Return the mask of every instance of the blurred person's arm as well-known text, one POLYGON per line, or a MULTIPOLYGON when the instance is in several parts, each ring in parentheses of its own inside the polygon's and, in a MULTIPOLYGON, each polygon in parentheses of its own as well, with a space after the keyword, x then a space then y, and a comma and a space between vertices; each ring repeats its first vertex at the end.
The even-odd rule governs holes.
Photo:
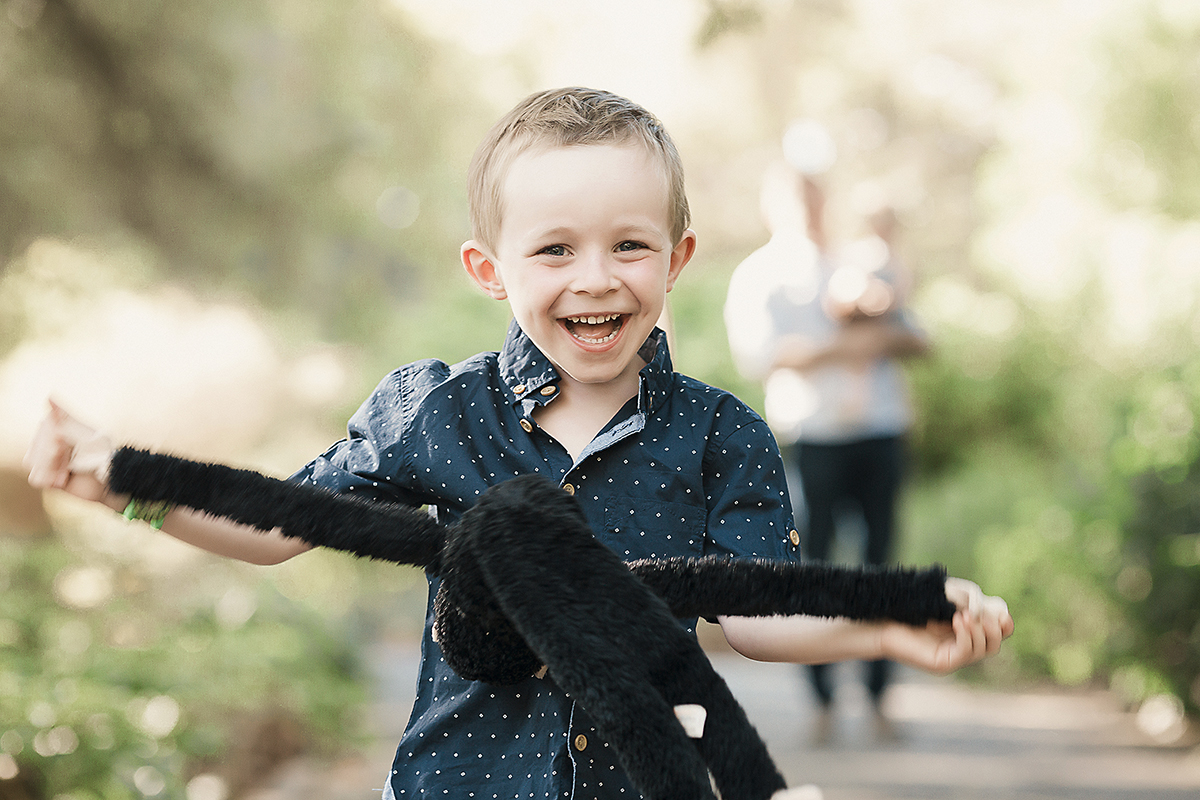
POLYGON ((890 317, 854 320, 841 326, 833 338, 821 344, 809 337, 791 336, 781 338, 776 347, 772 368, 788 368, 804 372, 827 366, 864 366, 878 360, 921 356, 928 352, 929 342, 923 333, 890 317))
MULTIPOLYGON (((114 448, 108 437, 77 420, 52 401, 49 412, 38 427, 23 461, 31 485, 39 489, 58 489, 81 499, 103 505, 120 514, 128 505, 130 498, 113 494, 108 489, 105 477, 114 448)), ((162 531, 180 540, 216 554, 260 565, 277 564, 312 548, 298 539, 284 537, 278 530, 262 531, 177 506, 164 519, 162 531)))
POLYGON ((772 369, 778 343, 778 334, 774 326, 769 307, 769 299, 773 288, 769 261, 772 256, 767 246, 754 252, 736 268, 731 277, 723 310, 723 315, 729 345, 735 367, 742 376, 750 380, 761 381, 768 377, 772 369))

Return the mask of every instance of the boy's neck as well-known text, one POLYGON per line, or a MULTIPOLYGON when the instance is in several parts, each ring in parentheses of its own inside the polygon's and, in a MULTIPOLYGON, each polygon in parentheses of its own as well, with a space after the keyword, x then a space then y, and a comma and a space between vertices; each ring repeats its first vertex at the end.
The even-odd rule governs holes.
POLYGON ((637 397, 640 387, 640 359, 638 370, 630 369, 615 380, 597 384, 581 383, 563 374, 560 381, 558 394, 553 401, 535 410, 534 417, 542 429, 558 441, 568 452, 574 460, 578 460, 580 454, 629 400, 637 397))

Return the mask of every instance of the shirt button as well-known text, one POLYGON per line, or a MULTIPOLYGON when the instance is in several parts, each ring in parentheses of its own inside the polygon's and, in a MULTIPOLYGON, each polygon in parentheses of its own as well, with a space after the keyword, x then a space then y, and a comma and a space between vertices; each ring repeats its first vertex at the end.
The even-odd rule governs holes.
POLYGON ((575 737, 574 744, 578 751, 582 751, 586 749, 588 743, 585 734, 580 734, 575 737))
POLYGON ((799 546, 800 542, 800 537, 796 528, 789 531, 788 537, 793 546, 799 546))
POLYGON ((519 424, 526 433, 531 433, 533 429, 533 425, 529 420, 525 419, 521 419, 519 424))
POLYGON ((548 385, 540 388, 540 394, 544 396, 548 396, 553 394, 557 391, 557 387, 553 385, 548 385))
POLYGON ((571 495, 575 495, 575 489, 574 485, 570 483, 565 483, 562 488, 566 491, 567 494, 571 495))
POLYGON ((520 395, 527 391, 527 387, 523 384, 519 384, 513 388, 514 393, 520 395))

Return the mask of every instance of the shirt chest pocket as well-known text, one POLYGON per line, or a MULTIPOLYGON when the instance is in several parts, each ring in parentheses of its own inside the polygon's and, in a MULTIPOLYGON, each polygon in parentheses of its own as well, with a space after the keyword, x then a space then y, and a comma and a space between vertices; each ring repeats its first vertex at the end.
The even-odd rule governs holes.
POLYGON ((624 560, 677 556, 699 556, 703 554, 705 523, 704 508, 647 498, 619 496, 610 498, 605 509, 605 528, 601 539, 624 560))

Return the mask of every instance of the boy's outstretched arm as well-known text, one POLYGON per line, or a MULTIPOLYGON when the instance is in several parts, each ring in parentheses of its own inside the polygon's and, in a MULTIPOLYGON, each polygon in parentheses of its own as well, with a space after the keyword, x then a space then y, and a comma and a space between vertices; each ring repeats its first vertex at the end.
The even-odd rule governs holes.
MULTIPOLYGON (((130 497, 117 495, 109 491, 106 480, 107 466, 114 451, 112 443, 106 436, 72 417, 56 403, 50 400, 50 410, 37 429, 23 461, 31 485, 40 489, 59 489, 82 499, 101 504, 119 512, 126 507, 130 497)), ((175 508, 166 517, 161 530, 180 540, 217 554, 260 565, 277 564, 312 548, 301 540, 284 537, 277 531, 265 532, 182 508, 175 508)))
POLYGON ((946 582, 947 596, 958 608, 951 623, 931 622, 924 626, 913 626, 895 622, 858 622, 840 618, 833 619, 802 616, 742 617, 722 616, 719 620, 724 634, 732 647, 744 656, 761 661, 785 661, 799 663, 825 663, 847 660, 871 660, 885 658, 937 674, 946 674, 999 652, 1002 640, 1013 633, 1014 623, 1003 600, 987 596, 972 582, 949 577, 946 582))

